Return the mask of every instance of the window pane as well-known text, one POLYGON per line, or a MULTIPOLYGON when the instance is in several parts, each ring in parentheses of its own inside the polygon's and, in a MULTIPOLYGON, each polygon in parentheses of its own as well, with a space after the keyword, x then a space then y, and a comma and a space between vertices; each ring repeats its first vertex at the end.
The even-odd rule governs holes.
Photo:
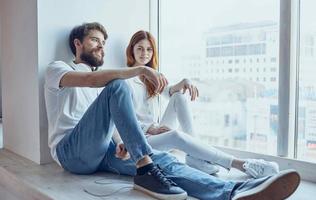
POLYGON ((279 43, 278 39, 279 31, 279 1, 273 0, 258 1, 248 0, 186 0, 161 0, 160 31, 160 69, 167 77, 171 83, 175 83, 185 77, 191 79, 198 86, 200 93, 198 101, 191 103, 193 114, 195 129, 199 137, 210 144, 275 155, 277 147, 278 107, 278 75, 279 71, 278 60, 279 43))
POLYGON ((316 83, 315 79, 316 73, 316 20, 315 22, 316 16, 315 12, 316 2, 313 0, 305 0, 301 2, 301 14, 300 21, 301 25, 300 36, 300 49, 299 72, 299 99, 298 130, 298 138, 297 142, 298 152, 298 159, 312 162, 316 162, 316 83))

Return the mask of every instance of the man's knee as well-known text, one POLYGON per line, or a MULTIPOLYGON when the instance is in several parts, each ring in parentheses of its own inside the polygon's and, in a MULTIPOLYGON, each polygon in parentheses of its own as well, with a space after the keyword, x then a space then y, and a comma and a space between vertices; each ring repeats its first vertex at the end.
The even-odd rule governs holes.
POLYGON ((124 80, 120 79, 115 79, 113 80, 109 82, 108 82, 106 86, 111 87, 119 87, 123 86, 123 87, 127 86, 124 80))
POLYGON ((112 90, 114 91, 121 90, 119 91, 129 92, 129 89, 127 84, 124 80, 120 79, 116 79, 111 81, 105 86, 105 90, 107 88, 112 90))

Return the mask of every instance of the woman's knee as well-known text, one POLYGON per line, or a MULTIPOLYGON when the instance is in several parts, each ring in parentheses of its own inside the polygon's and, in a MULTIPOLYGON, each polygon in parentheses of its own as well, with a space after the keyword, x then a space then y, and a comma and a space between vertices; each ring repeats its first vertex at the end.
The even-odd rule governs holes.
POLYGON ((178 92, 174 93, 171 97, 171 99, 174 99, 177 105, 178 104, 186 104, 188 103, 186 95, 181 92, 178 92))

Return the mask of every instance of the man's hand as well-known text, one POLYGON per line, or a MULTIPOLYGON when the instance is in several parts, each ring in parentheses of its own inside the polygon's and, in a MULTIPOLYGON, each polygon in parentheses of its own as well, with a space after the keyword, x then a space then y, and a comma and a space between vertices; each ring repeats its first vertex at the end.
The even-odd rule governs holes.
POLYGON ((118 143, 120 144, 117 144, 116 148, 116 152, 115 156, 118 158, 123 159, 121 160, 126 160, 130 158, 130 156, 126 149, 124 144, 122 143, 118 143))
POLYGON ((156 126, 151 126, 147 131, 148 134, 152 135, 156 135, 172 130, 168 127, 166 126, 154 127, 156 126))
POLYGON ((147 80, 153 84, 155 88, 155 93, 161 93, 163 90, 168 84, 168 82, 164 75, 149 67, 144 67, 143 70, 143 74, 147 80))

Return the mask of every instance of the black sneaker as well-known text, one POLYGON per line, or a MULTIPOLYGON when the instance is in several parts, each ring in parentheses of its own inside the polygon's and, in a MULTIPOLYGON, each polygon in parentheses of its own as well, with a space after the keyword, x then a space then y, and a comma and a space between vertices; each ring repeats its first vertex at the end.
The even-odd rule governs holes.
POLYGON ((139 190, 145 193, 158 199, 165 200, 183 200, 187 198, 187 194, 184 190, 177 186, 174 182, 167 178, 165 174, 163 173, 162 169, 159 168, 159 166, 155 166, 155 167, 143 175, 136 175, 134 178, 134 189, 139 190))

